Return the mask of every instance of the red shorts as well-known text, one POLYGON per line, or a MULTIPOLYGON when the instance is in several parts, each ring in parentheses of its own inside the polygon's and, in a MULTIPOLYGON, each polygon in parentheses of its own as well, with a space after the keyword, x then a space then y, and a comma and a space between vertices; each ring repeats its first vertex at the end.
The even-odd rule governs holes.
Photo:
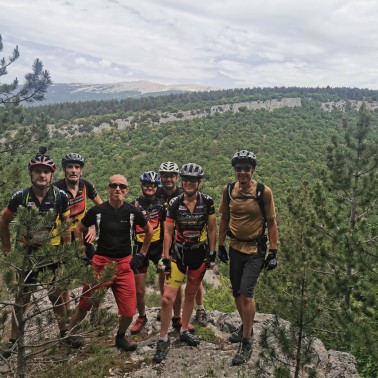
POLYGON ((80 299, 79 305, 79 309, 89 311, 93 305, 90 300, 94 292, 102 288, 108 289, 109 287, 112 289, 118 308, 118 312, 120 316, 133 318, 136 310, 136 292, 134 274, 130 267, 131 255, 123 258, 110 258, 98 255, 94 255, 92 262, 93 269, 99 276, 104 268, 113 262, 116 262, 116 275, 112 280, 92 288, 92 290, 88 284, 83 285, 83 293, 80 299))

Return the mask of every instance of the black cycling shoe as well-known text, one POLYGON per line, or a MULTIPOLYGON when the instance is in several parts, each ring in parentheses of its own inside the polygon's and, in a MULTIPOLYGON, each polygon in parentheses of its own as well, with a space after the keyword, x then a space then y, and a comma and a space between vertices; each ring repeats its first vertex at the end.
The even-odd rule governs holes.
POLYGON ((61 342, 67 345, 73 347, 71 348, 77 349, 83 346, 84 345, 83 338, 78 336, 68 336, 61 339, 61 342))
POLYGON ((200 343, 200 341, 196 335, 191 334, 189 330, 183 331, 185 332, 180 333, 180 340, 184 342, 190 346, 198 346, 200 343))
POLYGON ((5 359, 7 359, 11 357, 12 353, 15 353, 15 344, 17 340, 9 340, 9 342, 8 343, 4 345, 4 349, 0 351, 0 356, 4 358, 5 359))
POLYGON ((242 341, 243 333, 243 325, 241 325, 238 329, 231 333, 229 337, 229 341, 232 343, 240 343, 242 341))
POLYGON ((156 347, 156 349, 155 354, 153 358, 153 362, 158 363, 162 362, 166 357, 170 344, 169 338, 167 341, 162 340, 158 340, 156 347))
POLYGON ((252 354, 252 343, 250 342, 241 342, 240 344, 237 352, 232 360, 232 365, 241 365, 247 362, 250 358, 252 354))
POLYGON ((117 334, 115 339, 115 343, 116 347, 123 350, 124 351, 135 351, 137 348, 137 343, 134 342, 125 335, 119 335, 117 334))
POLYGON ((198 323, 202 326, 206 326, 208 322, 208 317, 206 311, 203 309, 198 309, 196 310, 195 321, 198 323))

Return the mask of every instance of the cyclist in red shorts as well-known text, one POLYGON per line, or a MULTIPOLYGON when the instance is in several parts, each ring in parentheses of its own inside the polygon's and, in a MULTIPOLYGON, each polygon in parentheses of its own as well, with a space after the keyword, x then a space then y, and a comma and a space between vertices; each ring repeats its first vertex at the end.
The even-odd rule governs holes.
POLYGON ((112 280, 100 285, 90 288, 88 284, 83 286, 83 294, 70 323, 70 330, 83 319, 92 306, 91 299, 94 291, 103 288, 111 288, 117 303, 119 314, 119 326, 115 341, 116 346, 125 351, 132 351, 137 348, 137 344, 131 341, 125 334, 132 321, 136 308, 136 295, 135 282, 133 270, 142 268, 144 259, 147 253, 153 233, 152 227, 143 214, 141 210, 124 201, 126 195, 128 191, 128 183, 126 177, 122 175, 115 175, 110 177, 108 186, 109 200, 90 209, 84 217, 78 224, 75 230, 75 236, 78 237, 90 227, 95 225, 98 233, 97 249, 92 260, 92 265, 95 273, 100 276, 105 267, 113 263, 116 263, 116 273, 112 280), (143 243, 137 255, 131 258, 131 232, 134 223, 143 229, 145 236, 143 243))
POLYGON ((172 314, 172 308, 178 291, 184 281, 186 274, 188 278, 185 290, 185 296, 182 314, 182 326, 180 332, 180 340, 191 346, 197 346, 200 342, 198 338, 189 332, 188 327, 194 304, 195 297, 206 270, 210 268, 210 264, 215 262, 216 224, 214 202, 210 196, 203 194, 198 191, 203 175, 202 167, 194 163, 188 163, 183 166, 180 172, 184 193, 171 200, 168 207, 164 231, 163 254, 163 263, 165 267, 166 278, 161 311, 161 331, 153 361, 159 363, 165 358, 170 344, 168 336, 168 330, 172 314), (175 236, 172 244, 172 236, 175 231, 175 236))

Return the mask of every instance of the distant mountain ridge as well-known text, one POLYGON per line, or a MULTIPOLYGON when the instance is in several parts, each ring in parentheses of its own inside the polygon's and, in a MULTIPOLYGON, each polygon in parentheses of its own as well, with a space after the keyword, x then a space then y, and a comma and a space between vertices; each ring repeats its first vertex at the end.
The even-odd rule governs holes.
POLYGON ((103 100, 133 98, 138 98, 150 95, 155 96, 187 92, 199 92, 215 90, 218 88, 193 84, 177 84, 167 85, 141 80, 140 81, 113 83, 95 84, 73 83, 63 84, 65 83, 57 83, 50 86, 45 96, 44 104, 49 104, 67 102, 72 102, 96 100, 103 100))

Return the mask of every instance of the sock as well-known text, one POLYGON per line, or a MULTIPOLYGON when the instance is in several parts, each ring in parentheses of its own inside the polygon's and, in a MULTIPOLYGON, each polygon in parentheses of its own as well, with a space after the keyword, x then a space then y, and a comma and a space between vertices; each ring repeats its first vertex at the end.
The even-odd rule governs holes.
POLYGON ((159 340, 161 340, 165 342, 169 341, 168 340, 168 335, 162 337, 161 335, 159 338, 159 340))
POLYGON ((125 332, 123 332, 123 333, 118 330, 117 333, 117 337, 122 338, 125 336, 125 332))
POLYGON ((188 328, 184 329, 181 327, 180 332, 180 334, 182 334, 186 331, 188 331, 188 328))
POLYGON ((180 317, 173 317, 172 320, 172 322, 178 322, 180 319, 180 317))
POLYGON ((200 310, 204 310, 204 305, 203 304, 201 305, 197 305, 197 309, 200 310))

